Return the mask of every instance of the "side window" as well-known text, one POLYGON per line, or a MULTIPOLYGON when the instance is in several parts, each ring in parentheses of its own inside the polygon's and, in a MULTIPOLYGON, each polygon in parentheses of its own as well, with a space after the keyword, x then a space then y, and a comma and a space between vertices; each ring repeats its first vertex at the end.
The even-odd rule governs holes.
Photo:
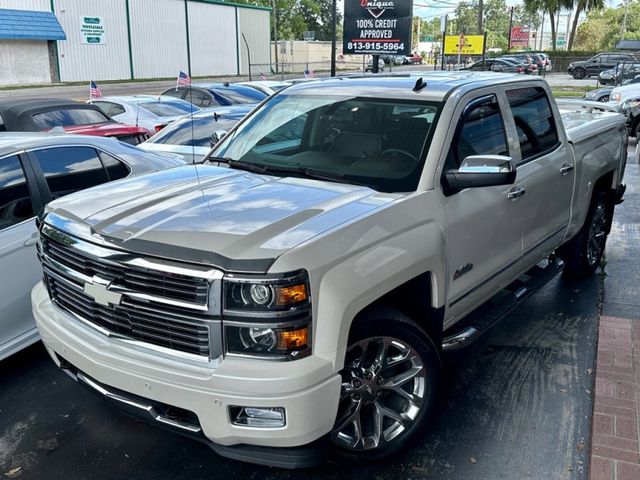
POLYGON ((161 94, 164 96, 169 96, 177 98, 183 98, 184 90, 182 89, 175 89, 175 88, 166 91, 161 94))
POLYGON ((460 121, 457 134, 452 143, 447 160, 447 169, 458 168, 466 156, 487 154, 508 155, 506 133, 497 98, 493 95, 473 101, 466 109, 460 121))
POLYGON ((99 152, 100 158, 107 172, 108 177, 110 181, 126 177, 130 174, 129 168, 122 162, 116 158, 104 152, 99 152))
POLYGON ((53 199, 84 189, 107 182, 108 178, 95 149, 87 147, 61 147, 38 150, 31 152, 44 176, 53 199))
POLYGON ((92 103, 99 107, 106 114, 111 117, 117 115, 125 113, 125 109, 121 106, 117 104, 109 102, 100 101, 96 101, 92 103))
POLYGON ((184 98, 186 101, 190 102, 199 107, 207 107, 211 105, 211 99, 210 95, 204 92, 199 90, 194 89, 190 92, 187 92, 184 98))
POLYGON ((33 207, 26 179, 18 157, 16 156, 11 156, 6 158, 0 159, 0 230, 7 228, 26 220, 34 216, 33 207))
POLYGON ((554 148, 559 144, 558 135, 554 118, 546 92, 540 87, 525 88, 507 91, 507 97, 514 119, 520 145, 523 161, 554 148))

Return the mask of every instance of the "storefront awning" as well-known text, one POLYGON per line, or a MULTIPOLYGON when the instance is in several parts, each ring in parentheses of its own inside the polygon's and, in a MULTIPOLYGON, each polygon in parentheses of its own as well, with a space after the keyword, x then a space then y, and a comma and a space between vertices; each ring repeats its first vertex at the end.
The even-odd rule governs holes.
POLYGON ((34 40, 66 40, 66 36, 57 18, 52 12, 5 9, 0 9, 0 40, 5 39, 34 40))

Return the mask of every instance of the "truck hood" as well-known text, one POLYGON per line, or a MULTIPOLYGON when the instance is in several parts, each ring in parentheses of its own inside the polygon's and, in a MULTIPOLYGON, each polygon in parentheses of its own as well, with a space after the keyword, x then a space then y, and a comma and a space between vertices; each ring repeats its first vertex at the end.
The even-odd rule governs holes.
POLYGON ((138 253, 217 266, 224 270, 250 272, 266 272, 278 255, 333 228, 381 208, 406 194, 381 193, 365 187, 309 179, 260 175, 229 168, 204 165, 179 167, 99 186, 51 202, 45 221, 74 235, 138 253))

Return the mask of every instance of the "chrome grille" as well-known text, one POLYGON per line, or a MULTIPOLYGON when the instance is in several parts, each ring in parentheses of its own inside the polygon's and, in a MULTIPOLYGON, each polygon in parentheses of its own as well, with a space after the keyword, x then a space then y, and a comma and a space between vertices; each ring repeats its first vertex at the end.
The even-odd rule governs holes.
POLYGON ((220 287, 214 280, 215 275, 204 267, 197 270, 168 263, 158 264, 159 260, 137 257, 127 253, 106 248, 86 242, 44 225, 42 229, 40 253, 45 279, 52 299, 57 306, 96 326, 112 335, 203 357, 216 358, 222 353, 221 328, 219 302, 210 305, 209 288, 220 287), (110 291, 122 295, 117 305, 98 303, 93 296, 85 293, 85 285, 98 282, 110 291), (186 275, 185 271, 193 271, 193 275, 186 275))

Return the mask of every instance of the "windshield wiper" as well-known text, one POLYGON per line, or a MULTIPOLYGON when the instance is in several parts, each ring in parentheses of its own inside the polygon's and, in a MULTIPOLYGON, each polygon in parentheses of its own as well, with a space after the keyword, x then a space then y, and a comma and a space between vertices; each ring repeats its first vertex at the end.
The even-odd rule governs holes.
POLYGON ((244 162, 230 158, 226 157, 209 157, 206 162, 213 162, 224 163, 228 165, 232 168, 248 171, 255 173, 266 174, 270 170, 266 167, 260 166, 254 163, 244 162))

